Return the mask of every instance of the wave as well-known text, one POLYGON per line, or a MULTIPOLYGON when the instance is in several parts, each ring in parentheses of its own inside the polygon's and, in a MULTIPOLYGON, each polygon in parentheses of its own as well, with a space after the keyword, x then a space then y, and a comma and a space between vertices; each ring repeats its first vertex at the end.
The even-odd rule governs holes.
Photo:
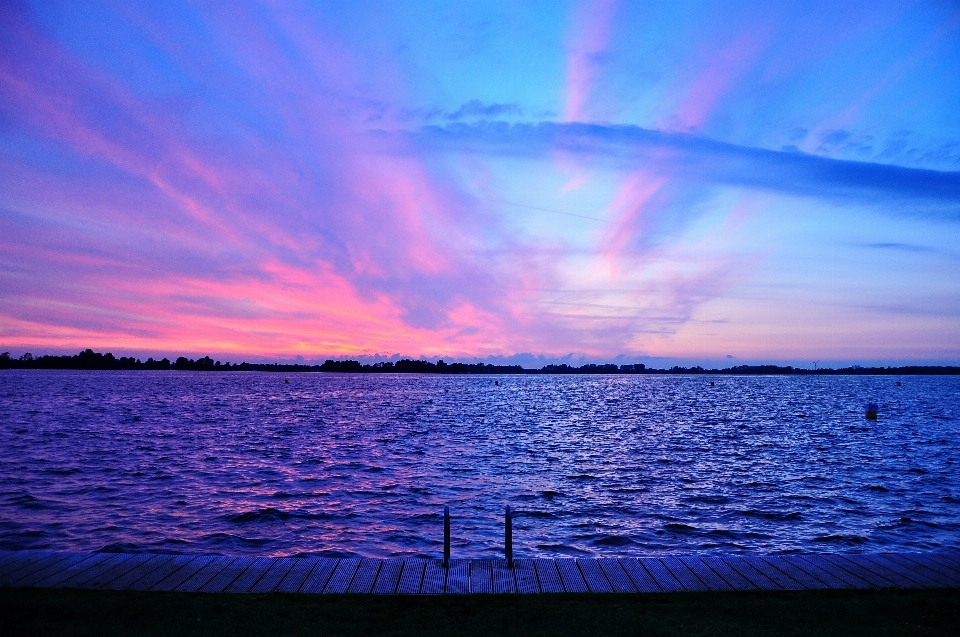
POLYGON ((663 526, 663 529, 669 531, 676 533, 696 533, 700 531, 696 527, 685 524, 679 523, 668 523, 663 526))
POLYGON ((105 545, 95 551, 101 553, 136 553, 141 552, 145 549, 142 545, 132 542, 115 542, 105 545))
POLYGON ((270 522, 283 521, 291 519, 318 520, 328 520, 332 519, 353 517, 353 515, 333 515, 326 513, 319 513, 300 511, 288 511, 271 507, 270 507, 228 515, 224 516, 227 521, 238 524, 270 522))
POLYGON ((697 496, 689 496, 683 499, 684 501, 694 503, 699 503, 715 505, 720 504, 725 504, 729 502, 731 498, 724 496, 695 495, 697 496))
POLYGON ((11 504, 25 509, 36 510, 57 509, 58 507, 54 504, 34 497, 34 496, 27 494, 23 494, 21 495, 12 497, 7 499, 7 502, 11 504))
POLYGON ((591 544, 598 546, 614 546, 619 547, 633 545, 637 544, 634 540, 628 537, 617 535, 611 535, 603 534, 591 541, 591 544))
POLYGON ((513 517, 535 518, 542 519, 552 519, 557 518, 555 514, 547 511, 529 510, 520 510, 512 512, 513 517))
POLYGON ((853 535, 832 534, 832 535, 821 536, 813 538, 813 542, 824 543, 828 543, 858 545, 869 543, 869 539, 861 536, 853 535))
POLYGON ((776 521, 796 521, 802 519, 802 514, 795 511, 789 512, 764 511, 751 509, 738 511, 738 514, 745 517, 753 517, 776 521))

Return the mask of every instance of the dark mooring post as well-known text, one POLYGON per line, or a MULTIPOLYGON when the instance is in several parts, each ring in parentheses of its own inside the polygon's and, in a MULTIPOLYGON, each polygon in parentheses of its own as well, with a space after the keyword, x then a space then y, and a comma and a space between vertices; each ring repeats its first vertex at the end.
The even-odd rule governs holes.
POLYGON ((512 518, 510 506, 508 504, 505 509, 505 542, 504 546, 506 559, 509 567, 513 569, 512 531, 512 518))
POLYGON ((444 506, 444 555, 443 564, 444 568, 448 568, 450 557, 450 519, 449 506, 444 506))

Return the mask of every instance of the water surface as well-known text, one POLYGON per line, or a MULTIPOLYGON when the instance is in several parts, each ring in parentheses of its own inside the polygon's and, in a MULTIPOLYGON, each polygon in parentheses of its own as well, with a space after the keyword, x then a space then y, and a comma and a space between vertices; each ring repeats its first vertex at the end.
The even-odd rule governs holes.
POLYGON ((517 556, 620 555, 960 548, 960 377, 472 376, 5 370, 0 375, 0 547, 225 553, 230 555, 437 556, 441 554, 443 504, 452 506, 455 557, 493 556, 502 552, 503 504, 515 509, 514 545, 517 556), (861 408, 868 399, 880 404, 879 421, 865 421, 861 408))

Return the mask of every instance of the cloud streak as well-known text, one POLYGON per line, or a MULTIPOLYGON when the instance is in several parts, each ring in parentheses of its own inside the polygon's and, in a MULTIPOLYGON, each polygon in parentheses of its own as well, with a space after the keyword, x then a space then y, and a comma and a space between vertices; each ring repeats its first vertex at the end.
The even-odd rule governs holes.
POLYGON ((537 124, 486 123, 425 128, 410 135, 420 147, 446 151, 545 156, 558 151, 602 160, 627 168, 652 162, 661 170, 676 170, 678 175, 706 179, 716 183, 748 186, 804 196, 875 199, 879 197, 893 197, 902 200, 954 203, 960 202, 960 172, 930 170, 882 164, 833 159, 797 152, 771 150, 737 145, 688 134, 653 130, 634 126, 544 122, 537 124))

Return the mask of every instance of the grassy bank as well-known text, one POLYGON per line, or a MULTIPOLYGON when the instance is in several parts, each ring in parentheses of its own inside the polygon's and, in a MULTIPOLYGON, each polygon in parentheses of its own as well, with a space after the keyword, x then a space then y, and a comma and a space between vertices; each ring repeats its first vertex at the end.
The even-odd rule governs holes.
POLYGON ((271 635, 417 635, 561 636, 566 635, 871 635, 960 635, 960 590, 858 591, 826 591, 644 595, 582 595, 395 597, 361 596, 191 594, 0 588, 0 615, 6 637, 46 635, 208 635, 212 636, 271 635))

